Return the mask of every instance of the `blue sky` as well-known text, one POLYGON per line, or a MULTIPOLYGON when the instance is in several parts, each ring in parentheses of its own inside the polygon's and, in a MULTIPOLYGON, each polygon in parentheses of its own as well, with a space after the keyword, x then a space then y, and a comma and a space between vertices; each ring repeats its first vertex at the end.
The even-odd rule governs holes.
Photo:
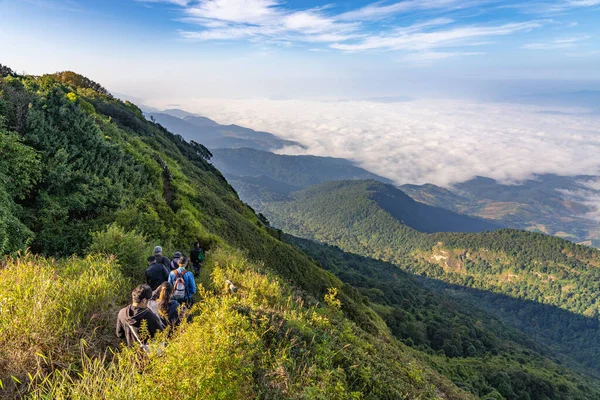
POLYGON ((495 1, 491 0, 434 0, 317 2, 312 1, 238 0, 0 0, 0 61, 20 71, 37 74, 69 69, 88 75, 113 90, 144 99, 180 92, 188 96, 199 92, 204 97, 241 97, 264 96, 275 98, 329 97, 336 98, 392 95, 481 94, 489 89, 499 93, 511 81, 525 92, 544 87, 596 88, 600 79, 600 0, 495 1))

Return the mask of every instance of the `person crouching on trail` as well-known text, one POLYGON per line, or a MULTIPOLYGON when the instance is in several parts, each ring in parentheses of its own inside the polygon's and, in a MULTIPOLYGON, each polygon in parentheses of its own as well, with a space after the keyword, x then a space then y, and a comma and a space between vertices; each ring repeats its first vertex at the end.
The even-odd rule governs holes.
POLYGON ((182 256, 179 261, 178 268, 170 272, 168 282, 173 285, 173 293, 172 298, 181 304, 186 304, 190 307, 193 303, 193 296, 197 290, 193 274, 187 268, 189 261, 188 257, 182 256))
POLYGON ((152 295, 152 291, 149 285, 143 284, 136 287, 132 292, 132 304, 120 310, 118 314, 116 328, 116 336, 121 339, 125 339, 127 346, 131 347, 137 344, 142 345, 149 339, 140 333, 144 320, 146 321, 145 326, 150 338, 154 337, 157 331, 162 331, 165 327, 158 316, 147 307, 149 301, 152 295))

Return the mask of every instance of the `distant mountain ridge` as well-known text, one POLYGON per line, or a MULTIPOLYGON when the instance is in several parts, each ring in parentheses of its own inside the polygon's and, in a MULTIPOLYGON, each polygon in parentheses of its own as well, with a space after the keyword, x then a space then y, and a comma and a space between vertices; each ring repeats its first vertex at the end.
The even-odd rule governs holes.
POLYGON ((451 190, 430 184, 422 185, 402 185, 401 189, 416 200, 434 206, 449 209, 456 212, 490 219, 514 228, 540 232, 569 239, 576 242, 588 242, 588 244, 598 245, 600 240, 600 223, 585 216, 594 210, 585 197, 600 197, 600 191, 587 186, 583 182, 598 179, 594 176, 578 176, 572 177, 544 174, 515 185, 502 184, 490 178, 478 177, 458 184, 451 190))
POLYGON ((208 118, 189 113, 185 111, 176 109, 170 109, 163 112, 148 112, 145 114, 152 118, 158 123, 174 133, 180 135, 185 139, 203 143, 208 148, 212 150, 218 148, 231 148, 246 147, 263 150, 275 150, 283 148, 287 146, 294 146, 303 147, 299 143, 292 141, 282 139, 270 133, 258 131, 236 125, 222 125, 208 118))
POLYGON ((288 185, 303 188, 328 181, 339 180, 372 179, 391 184, 390 180, 372 173, 357 166, 351 161, 339 158, 304 155, 281 155, 249 148, 239 148, 235 149, 213 149, 213 164, 225 174, 242 177, 247 176, 265 176, 288 185))

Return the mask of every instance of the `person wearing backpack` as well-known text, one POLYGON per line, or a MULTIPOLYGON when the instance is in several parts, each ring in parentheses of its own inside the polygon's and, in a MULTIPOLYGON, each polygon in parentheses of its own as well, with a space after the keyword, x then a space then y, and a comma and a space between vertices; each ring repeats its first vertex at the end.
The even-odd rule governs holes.
POLYGON ((169 265, 169 269, 170 271, 174 270, 178 268, 178 264, 181 257, 183 256, 181 252, 178 251, 174 253, 173 258, 169 265))
POLYGON ((147 283, 151 288, 152 291, 156 290, 162 283, 168 280, 169 276, 169 272, 167 268, 162 264, 157 262, 155 256, 149 256, 148 261, 149 267, 146 269, 145 274, 147 283))
POLYGON ((194 244, 194 248, 190 250, 190 259, 194 269, 195 274, 197 275, 200 269, 201 263, 204 261, 205 257, 204 253, 200 246, 199 242, 195 242, 194 244))
POLYGON ((179 261, 178 268, 170 272, 168 282, 173 285, 173 293, 172 298, 180 304, 186 304, 190 306, 193 304, 193 296, 197 290, 193 274, 187 268, 189 261, 187 257, 183 256, 179 261))
POLYGON ((120 310, 118 314, 116 326, 116 336, 121 339, 125 340, 128 347, 137 345, 144 346, 148 338, 141 336, 140 329, 145 321, 146 329, 151 339, 159 331, 163 330, 165 327, 159 317, 148 308, 148 302, 152 295, 152 291, 149 285, 143 284, 136 287, 132 292, 132 304, 120 310))
POLYGON ((163 255, 161 246, 155 246, 154 250, 154 254, 157 263, 162 264, 168 269, 170 268, 171 260, 170 262, 169 258, 163 255))

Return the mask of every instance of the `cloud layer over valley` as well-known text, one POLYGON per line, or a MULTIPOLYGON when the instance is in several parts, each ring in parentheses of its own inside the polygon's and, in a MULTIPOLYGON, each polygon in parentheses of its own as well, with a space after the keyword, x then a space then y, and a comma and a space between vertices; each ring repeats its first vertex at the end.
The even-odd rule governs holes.
MULTIPOLYGON (((491 103, 481 104, 452 100, 418 100, 409 102, 387 103, 364 101, 331 102, 298 100, 177 100, 188 109, 225 124, 232 123, 273 133, 285 139, 295 140, 307 148, 285 148, 283 153, 341 157, 354 160, 358 165, 398 183, 433 183, 445 187, 478 176, 486 176, 505 182, 516 182, 536 174, 551 173, 562 175, 600 175, 600 116, 586 113, 580 109, 551 109, 533 106, 491 103)), ((167 103, 151 105, 166 107, 167 103)))

